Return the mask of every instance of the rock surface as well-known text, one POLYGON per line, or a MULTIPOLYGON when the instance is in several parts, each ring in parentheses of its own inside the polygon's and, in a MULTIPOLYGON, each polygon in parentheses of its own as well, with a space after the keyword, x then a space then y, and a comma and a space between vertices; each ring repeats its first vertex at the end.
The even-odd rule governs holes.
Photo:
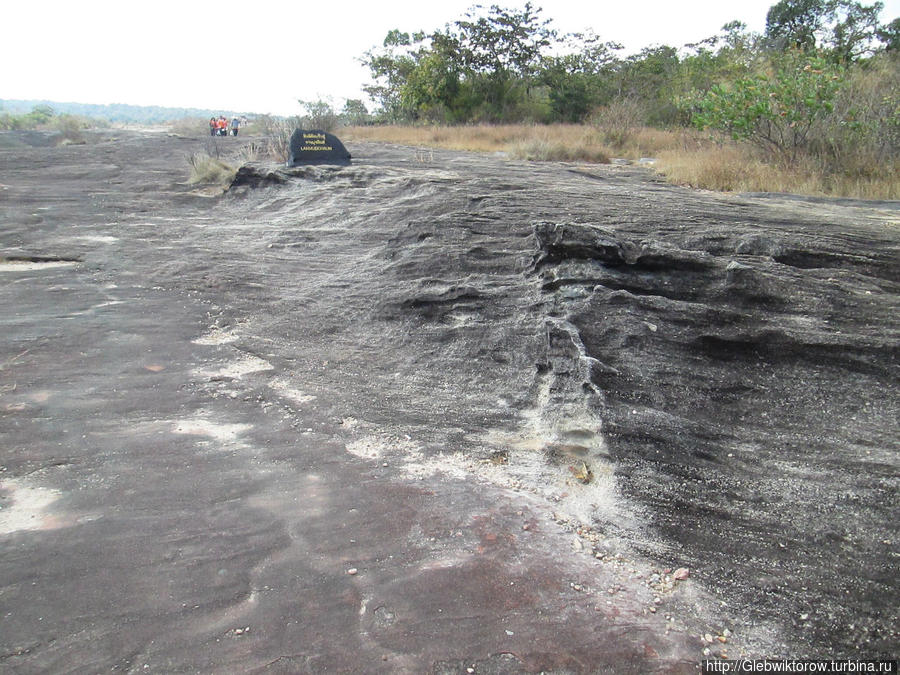
POLYGON ((4 309, 0 339, 0 669, 30 673, 65 669, 230 672, 692 672, 703 655, 891 657, 897 643, 898 336, 900 252, 897 204, 708 194, 666 185, 641 168, 526 163, 436 150, 427 162, 412 148, 357 144, 352 167, 244 166, 227 194, 214 200, 188 190, 183 158, 203 142, 121 131, 64 149, 7 143, 0 197, 0 300, 4 309))

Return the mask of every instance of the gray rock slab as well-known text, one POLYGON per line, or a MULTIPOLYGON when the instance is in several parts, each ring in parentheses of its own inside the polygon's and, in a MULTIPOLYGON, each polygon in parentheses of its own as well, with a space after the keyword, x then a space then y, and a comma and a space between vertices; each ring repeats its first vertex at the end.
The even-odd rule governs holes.
POLYGON ((658 182, 644 169, 529 163, 438 150, 425 167, 410 148, 352 143, 353 167, 244 167, 228 193, 213 200, 187 188, 185 156, 206 141, 124 132, 89 139, 85 146, 3 148, 0 260, 0 669, 11 672, 107 671, 174 672, 692 672, 703 656, 890 655, 897 625, 897 207, 892 204, 817 203, 697 193, 658 182))

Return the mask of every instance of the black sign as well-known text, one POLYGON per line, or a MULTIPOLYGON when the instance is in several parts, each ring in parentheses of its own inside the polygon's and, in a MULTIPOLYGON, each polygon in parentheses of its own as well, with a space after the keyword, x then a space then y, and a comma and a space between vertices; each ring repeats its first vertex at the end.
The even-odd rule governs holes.
POLYGON ((351 157, 339 139, 333 135, 322 131, 296 129, 290 138, 290 154, 288 162, 288 167, 311 164, 322 164, 349 165, 351 157))

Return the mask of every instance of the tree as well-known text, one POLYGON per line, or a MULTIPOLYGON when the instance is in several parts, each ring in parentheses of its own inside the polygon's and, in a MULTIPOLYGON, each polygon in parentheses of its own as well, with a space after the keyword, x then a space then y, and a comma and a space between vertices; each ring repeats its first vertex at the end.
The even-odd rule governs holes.
POLYGON ((833 61, 848 63, 873 52, 881 29, 877 18, 884 6, 880 1, 867 6, 855 0, 781 0, 769 9, 766 21, 766 35, 772 45, 779 50, 799 49, 809 54, 819 49, 825 50, 833 61))
POLYGON ((468 12, 465 19, 455 22, 463 65, 471 72, 491 74, 509 74, 527 77, 535 73, 540 62, 542 50, 548 46, 555 33, 549 26, 551 20, 541 20, 539 16, 542 10, 527 2, 521 12, 492 5, 487 15, 479 16, 474 11, 482 8, 478 5, 468 12))
POLYGON ((303 118, 303 126, 306 128, 332 132, 338 125, 338 116, 330 102, 320 100, 308 102, 300 100, 298 101, 306 110, 306 114, 303 118))
POLYGON ((468 121, 477 116, 493 120, 510 119, 517 115, 516 108, 528 95, 541 65, 543 52, 556 36, 548 21, 540 18, 540 9, 526 3, 523 9, 506 9, 493 5, 486 12, 477 5, 460 20, 428 35, 422 32, 410 34, 395 29, 389 32, 382 46, 366 52, 362 62, 370 68, 374 82, 364 89, 380 103, 383 112, 389 120, 403 120, 423 118, 450 121, 468 121))
POLYGON ((436 49, 433 41, 433 48, 421 57, 402 88, 401 100, 405 109, 416 110, 416 115, 434 121, 457 121, 464 107, 459 96, 462 88, 459 67, 455 60, 442 50, 436 49))
POLYGON ((808 51, 815 50, 817 42, 817 34, 823 27, 827 10, 828 0, 781 0, 767 11, 765 34, 777 48, 784 50, 793 48, 808 51))
POLYGON ((356 99, 347 99, 341 113, 341 117, 346 124, 351 125, 361 125, 366 123, 369 118, 368 110, 362 100, 356 99))
POLYGON ((544 59, 538 81, 547 87, 553 120, 575 122, 583 121, 594 108, 609 103, 614 93, 614 77, 619 61, 615 52, 622 49, 622 45, 614 42, 602 42, 598 36, 592 32, 569 34, 565 36, 565 54, 551 56, 544 59))
POLYGON ((395 121, 410 119, 414 112, 404 107, 402 90, 417 65, 422 53, 421 42, 426 38, 422 32, 412 34, 393 29, 386 35, 381 48, 373 48, 365 53, 362 61, 370 70, 374 83, 363 87, 364 91, 379 103, 382 113, 388 120, 395 121))
POLYGON ((493 4, 486 15, 477 15, 476 10, 483 9, 478 5, 467 13, 465 19, 455 22, 456 32, 450 34, 456 46, 461 71, 485 102, 488 115, 495 119, 507 118, 511 108, 516 102, 516 92, 527 93, 540 66, 543 51, 557 35, 549 26, 552 21, 540 19, 541 10, 527 1, 522 10, 505 9, 493 4))
POLYGON ((900 18, 896 18, 889 23, 879 27, 876 34, 878 38, 884 45, 885 51, 894 52, 900 51, 900 18))
POLYGON ((840 2, 835 2, 835 7, 832 16, 834 21, 830 29, 827 46, 832 52, 835 61, 847 63, 873 53, 879 27, 878 16, 883 8, 883 2, 876 2, 870 6, 865 6, 858 2, 840 2))
POLYGON ((649 113, 648 118, 641 121, 655 124, 666 124, 671 122, 677 112, 671 102, 673 98, 673 86, 677 83, 680 61, 677 50, 670 46, 656 46, 643 49, 639 54, 631 56, 623 62, 619 72, 618 98, 628 99, 634 102, 640 102, 649 113))

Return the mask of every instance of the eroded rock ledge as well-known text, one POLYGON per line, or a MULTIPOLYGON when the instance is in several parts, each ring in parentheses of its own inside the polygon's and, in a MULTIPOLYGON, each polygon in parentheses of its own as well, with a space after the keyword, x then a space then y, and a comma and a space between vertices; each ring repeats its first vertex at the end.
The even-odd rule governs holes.
POLYGON ((653 528, 664 535, 663 547, 689 560, 706 582, 754 610, 756 617, 783 616, 794 640, 808 644, 853 644, 888 655, 897 636, 885 622, 882 599, 895 592, 896 463, 900 269, 897 245, 865 246, 857 235, 828 229, 828 234, 747 231, 743 228, 690 228, 664 239, 654 232, 643 238, 587 223, 537 223, 534 271, 556 310, 575 326, 589 356, 604 367, 592 369, 592 382, 604 395, 595 399, 625 493, 653 509, 653 528))

